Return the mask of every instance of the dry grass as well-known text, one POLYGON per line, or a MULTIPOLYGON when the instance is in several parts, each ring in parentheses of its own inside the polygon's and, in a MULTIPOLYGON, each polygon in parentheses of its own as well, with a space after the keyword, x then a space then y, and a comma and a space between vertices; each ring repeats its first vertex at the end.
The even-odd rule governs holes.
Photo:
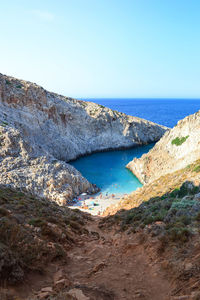
POLYGON ((25 273, 31 270, 42 272, 46 264, 51 261, 57 259, 61 259, 65 260, 68 252, 82 233, 88 233, 84 229, 84 225, 87 221, 89 217, 78 211, 73 211, 65 207, 60 207, 55 203, 42 199, 38 199, 10 189, 0 188, 0 262, 1 266, 0 273, 0 281, 17 282, 23 280, 25 273))
POLYGON ((138 206, 142 203, 147 201, 152 198, 159 197, 167 193, 170 193, 176 189, 179 189, 182 184, 186 181, 193 181, 195 185, 200 185, 200 168, 197 167, 200 165, 200 159, 193 164, 189 165, 185 168, 181 170, 175 172, 161 177, 157 180, 151 183, 144 185, 143 187, 123 198, 118 205, 114 208, 110 207, 106 210, 105 215, 114 214, 121 209, 130 209, 138 206))

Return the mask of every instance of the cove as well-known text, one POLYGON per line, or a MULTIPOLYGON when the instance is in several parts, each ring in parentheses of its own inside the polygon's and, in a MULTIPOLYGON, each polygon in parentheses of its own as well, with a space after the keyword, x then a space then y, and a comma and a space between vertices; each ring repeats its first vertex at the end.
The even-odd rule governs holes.
POLYGON ((138 179, 126 168, 127 163, 129 163, 132 159, 136 157, 138 158, 149 151, 156 143, 153 143, 148 145, 131 148, 123 150, 118 150, 102 152, 95 153, 82 157, 70 162, 75 168, 81 172, 83 176, 89 180, 90 182, 96 184, 100 188, 103 195, 110 194, 116 194, 120 195, 132 192, 142 185, 138 179))

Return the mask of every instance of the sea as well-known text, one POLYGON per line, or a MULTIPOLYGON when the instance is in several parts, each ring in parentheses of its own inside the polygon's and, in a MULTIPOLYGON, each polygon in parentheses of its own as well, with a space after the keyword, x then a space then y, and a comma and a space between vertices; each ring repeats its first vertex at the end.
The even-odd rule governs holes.
MULTIPOLYGON (((151 145, 137 147, 129 149, 103 152, 91 154, 71 162, 71 164, 75 167, 91 182, 96 184, 101 190, 102 194, 107 195, 114 194, 120 196, 131 192, 142 186, 138 179, 126 168, 127 163, 136 157, 138 158, 149 151, 155 144, 149 144, 151 145)), ((94 102, 129 115, 136 116, 171 128, 175 126, 179 120, 183 119, 186 116, 197 112, 200 108, 200 99, 146 99, 106 98, 101 99, 82 99, 85 100, 94 102)))

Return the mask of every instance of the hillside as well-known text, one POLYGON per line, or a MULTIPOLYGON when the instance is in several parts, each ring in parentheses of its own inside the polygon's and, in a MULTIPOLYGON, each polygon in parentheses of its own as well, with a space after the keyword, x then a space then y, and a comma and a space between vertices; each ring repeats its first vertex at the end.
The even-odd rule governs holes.
POLYGON ((144 154, 140 159, 135 159, 128 164, 127 168, 131 170, 142 183, 148 183, 153 181, 164 175, 168 174, 183 168, 199 159, 200 147, 200 110, 198 112, 183 119, 179 121, 177 125, 171 130, 165 133, 165 134, 153 148, 146 154, 144 154))
POLYGON ((95 151, 147 143, 159 139, 167 129, 153 123, 119 113, 92 103, 80 101, 50 93, 34 84, 1 75, 0 80, 0 245, 0 300, 122 300, 200 300, 199 284, 200 280, 200 168, 198 124, 199 112, 180 121, 176 127, 166 133, 151 151, 135 162, 139 177, 146 184, 124 198, 117 205, 107 208, 104 217, 95 217, 77 210, 72 210, 66 207, 72 197, 84 191, 94 193, 99 189, 87 180, 73 167, 68 163, 70 159, 95 151), (146 168, 143 172, 139 165, 146 168))
POLYGON ((73 197, 78 195, 83 192, 94 193, 99 189, 90 183, 76 170, 66 162, 91 152, 120 148, 124 148, 148 143, 159 140, 166 130, 166 128, 157 124, 134 117, 112 110, 91 102, 80 101, 55 94, 47 91, 36 84, 17 79, 0 74, 0 134, 1 144, 0 153, 1 169, 0 182, 7 187, 17 188, 30 193, 39 197, 44 197, 62 204, 68 203, 73 197))
POLYGON ((100 222, 99 227, 105 231, 109 231, 115 228, 116 232, 120 233, 124 232, 134 244, 130 249, 135 249, 138 244, 143 245, 145 252, 148 256, 150 265, 155 265, 165 272, 166 277, 170 283, 170 291, 167 300, 200 300, 199 280, 200 257, 199 253, 200 247, 200 163, 199 160, 194 163, 181 170, 163 176, 151 183, 146 184, 141 188, 129 195, 118 204, 107 209, 105 216, 100 222))
POLYGON ((164 278, 164 272, 159 270, 159 266, 149 266, 149 259, 142 246, 137 241, 137 247, 130 251, 132 243, 132 237, 117 233, 111 228, 106 232, 98 228, 99 218, 95 218, 83 213, 59 206, 55 203, 35 198, 13 190, 1 188, 0 193, 0 279, 1 284, 0 295, 1 300, 34 300, 38 299, 59 300, 118 300, 125 299, 129 300, 144 297, 149 297, 153 300, 164 300, 170 289, 168 280, 164 278), (137 277, 134 273, 137 268, 137 277), (160 273, 155 277, 156 272, 160 273))
MULTIPOLYGON (((146 200, 137 207, 127 210, 122 210, 111 216, 103 218, 90 216, 77 210, 73 211, 65 207, 60 207, 56 203, 41 199, 12 190, 3 188, 0 189, 0 277, 1 283, 0 300, 36 300, 40 299, 57 300, 119 300, 123 299, 130 300, 134 299, 155 300, 199 300, 200 295, 199 286, 199 256, 200 242, 199 233, 200 225, 199 221, 200 205, 199 197, 200 187, 187 181, 178 188, 167 192, 167 184, 164 192, 159 191, 159 196, 145 194, 146 200)), ((185 180, 184 175, 179 183, 185 180)), ((193 164, 189 172, 193 172, 193 164)))

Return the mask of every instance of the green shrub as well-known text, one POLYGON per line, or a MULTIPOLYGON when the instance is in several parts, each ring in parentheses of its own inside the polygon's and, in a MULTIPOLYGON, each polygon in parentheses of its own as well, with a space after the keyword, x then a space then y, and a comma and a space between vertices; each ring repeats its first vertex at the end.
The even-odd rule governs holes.
POLYGON ((172 146, 173 145, 180 146, 181 145, 186 141, 189 136, 190 135, 183 137, 177 137, 171 141, 172 146))
POLYGON ((189 230, 187 228, 183 227, 174 227, 168 231, 168 236, 170 241, 171 240, 173 242, 180 242, 184 243, 188 241, 190 234, 189 230))
POLYGON ((178 195, 179 191, 179 189, 177 188, 173 190, 170 194, 171 197, 174 198, 178 195))
POLYGON ((10 85, 12 83, 8 80, 4 81, 6 82, 6 84, 10 85))
POLYGON ((154 218, 152 216, 148 216, 148 217, 144 219, 144 224, 147 225, 148 225, 154 222, 154 218))
POLYGON ((28 221, 29 225, 33 225, 35 227, 40 227, 44 225, 45 223, 45 221, 39 218, 34 218, 30 220, 29 219, 29 223, 28 221))
POLYGON ((1 126, 5 127, 6 125, 7 127, 8 123, 4 121, 2 121, 1 126))
POLYGON ((189 192, 190 191, 187 186, 188 185, 183 184, 180 188, 178 192, 178 197, 181 197, 179 198, 186 196, 189 192))
POLYGON ((178 210, 182 209, 186 209, 191 208, 195 203, 196 205, 197 201, 188 199, 182 199, 180 200, 172 203, 172 204, 171 208, 174 209, 178 210))
POLYGON ((106 107, 102 105, 99 105, 99 107, 103 109, 104 108, 106 107))
POLYGON ((177 222, 179 222, 185 225, 189 225, 191 222, 191 218, 188 216, 184 216, 186 215, 182 216, 178 218, 177 217, 177 222))
POLYGON ((195 172, 200 172, 200 165, 196 166, 193 170, 195 172))

